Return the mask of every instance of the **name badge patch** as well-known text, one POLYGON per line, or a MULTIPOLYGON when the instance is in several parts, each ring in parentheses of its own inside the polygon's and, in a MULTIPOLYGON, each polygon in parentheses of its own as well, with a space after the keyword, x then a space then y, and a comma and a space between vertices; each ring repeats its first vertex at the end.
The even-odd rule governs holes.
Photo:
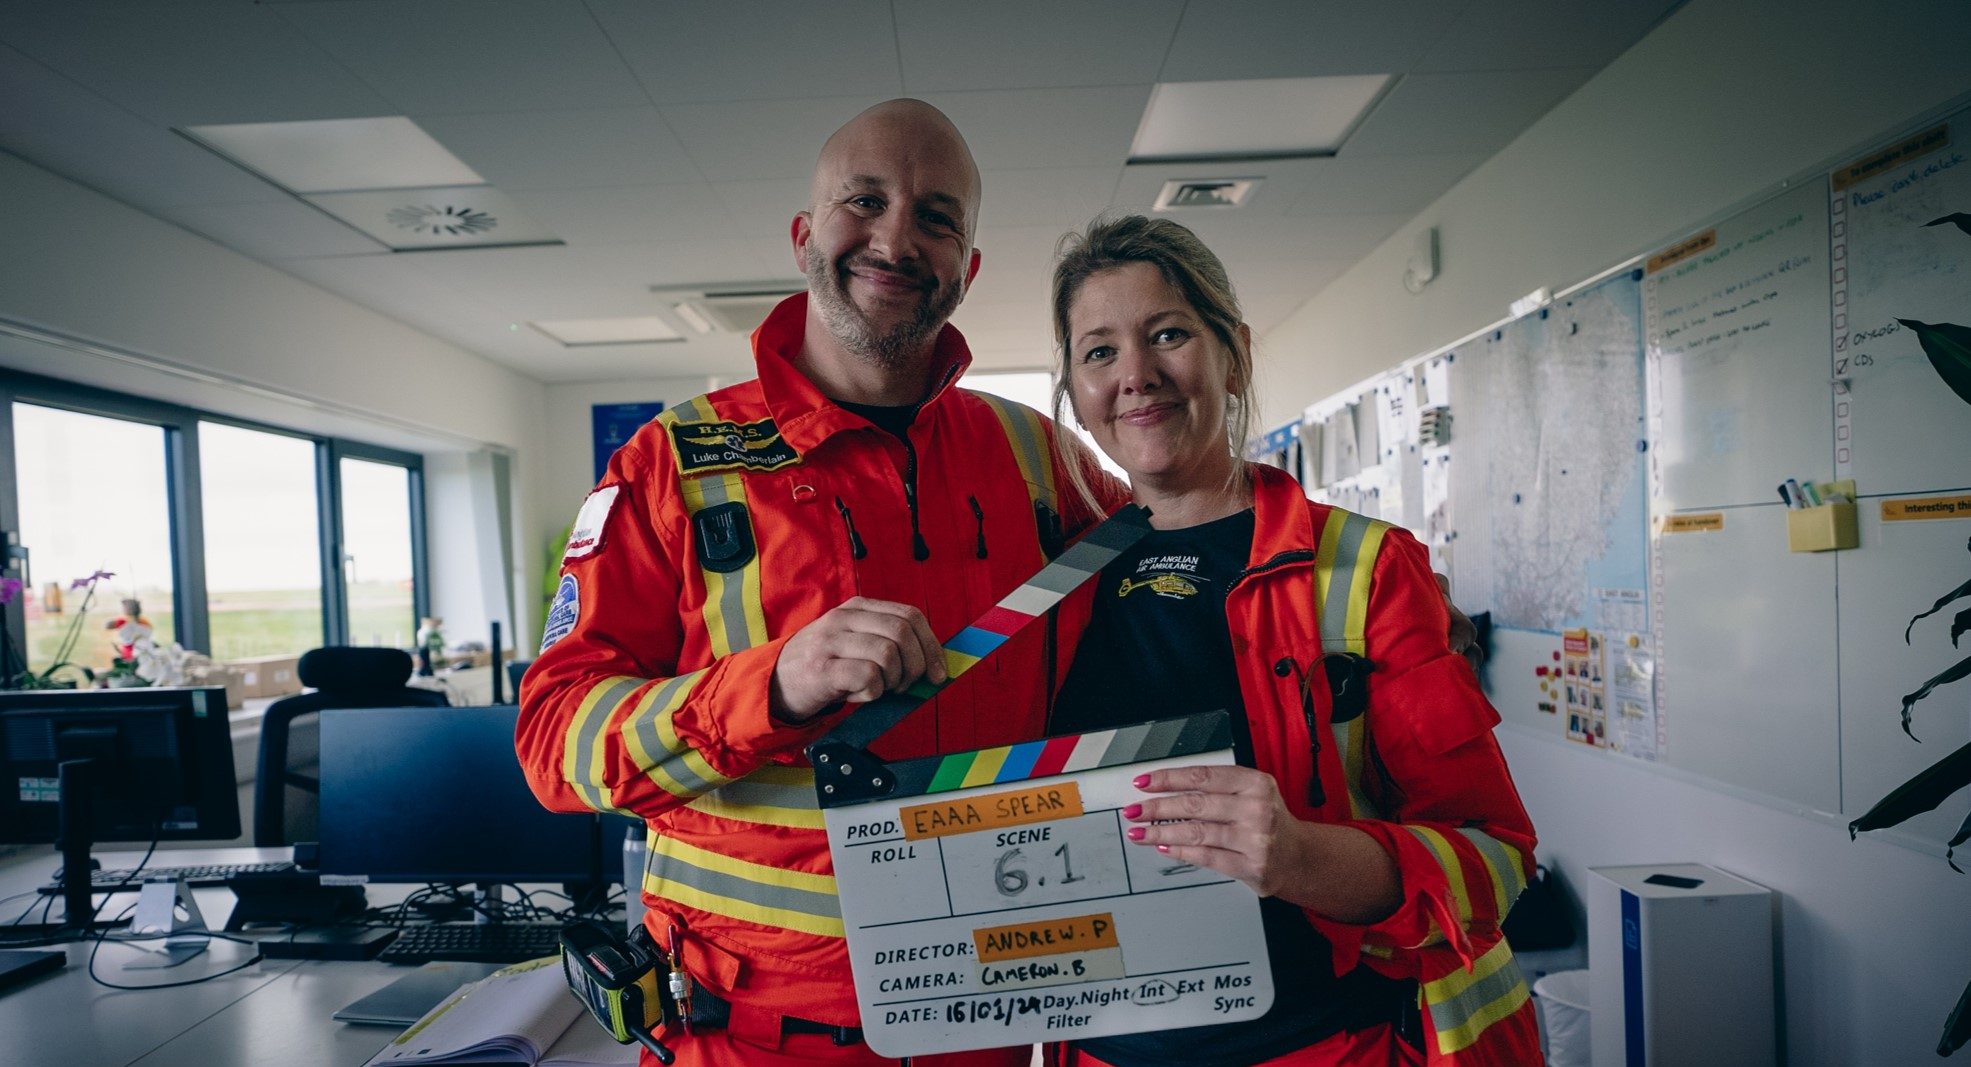
POLYGON ((724 469, 770 471, 799 462, 800 456, 781 437, 772 419, 749 423, 717 422, 677 423, 670 427, 681 475, 724 469))
POLYGON ((579 511, 564 551, 564 561, 591 555, 600 548, 605 524, 621 488, 618 484, 595 490, 587 497, 579 511))

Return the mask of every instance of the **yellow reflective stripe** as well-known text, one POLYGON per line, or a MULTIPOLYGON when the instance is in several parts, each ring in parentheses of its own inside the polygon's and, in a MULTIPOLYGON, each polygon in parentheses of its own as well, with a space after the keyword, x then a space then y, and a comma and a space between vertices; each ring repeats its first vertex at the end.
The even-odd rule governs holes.
POLYGON ((1332 724, 1332 732, 1335 738, 1337 752, 1342 761, 1350 808, 1350 818, 1380 818, 1379 813, 1362 786, 1366 757, 1366 714, 1347 722, 1332 724))
POLYGON ((1477 850, 1490 876, 1496 905, 1496 921, 1502 922, 1524 887, 1524 875, 1518 850, 1477 829, 1466 827, 1458 830, 1477 850))
MULTIPOLYGON (((767 642, 767 637, 760 588, 760 557, 756 546, 753 558, 737 571, 723 572, 700 568, 706 587, 706 597, 702 612, 714 656, 720 657, 767 642)), ((681 486, 687 513, 693 515, 706 508, 730 502, 744 503, 746 499, 744 476, 734 473, 706 475, 685 480, 681 486)))
POLYGON ((1347 615, 1344 632, 1351 651, 1366 652, 1366 627, 1370 590, 1375 561, 1382 541, 1389 528, 1389 524, 1379 521, 1370 521, 1362 536, 1355 562, 1347 602, 1347 615))
MULTIPOLYGON (((1340 556, 1339 550, 1343 532, 1353 514, 1337 509, 1331 509, 1328 519, 1324 524, 1316 555, 1316 583, 1315 598, 1320 617, 1319 621, 1323 652, 1342 651, 1345 616, 1337 617, 1330 607, 1332 583, 1340 556)), ((1352 559, 1341 565, 1352 568, 1352 559)))
POLYGON ((1502 939, 1474 963, 1470 971, 1459 969, 1435 981, 1423 984, 1423 995, 1437 1039, 1438 1052, 1448 1055, 1473 1045, 1487 1027, 1514 1014, 1527 1000, 1528 990, 1508 944, 1502 939))
POLYGON ((1055 508, 1056 490, 1050 450, 1046 446, 1047 438, 1039 414, 1031 409, 992 394, 968 391, 988 404, 1000 421, 1024 480, 1028 483, 1030 500, 1037 503, 1045 503, 1051 508, 1055 508))
POLYGON ((770 765, 692 801, 688 806, 701 813, 735 821, 818 830, 825 829, 824 819, 816 803, 813 772, 810 768, 770 765))
POLYGON ((651 852, 644 879, 644 892, 694 908, 767 926, 782 927, 820 936, 844 937, 834 877, 779 869, 700 849, 665 836, 653 835, 651 852))
POLYGON ((1406 829, 1419 839, 1433 854, 1444 873, 1448 884, 1454 914, 1459 923, 1468 923, 1472 918, 1472 907, 1460 860, 1448 839, 1433 828, 1417 825, 1404 825, 1406 829))
POLYGON ((643 679, 627 676, 611 676, 592 686, 579 703, 564 734, 563 778, 587 805, 597 810, 619 811, 607 782, 607 764, 605 752, 607 719, 627 696, 644 683, 643 679))
POLYGON ((674 714, 705 673, 700 671, 681 675, 650 687, 619 726, 635 766, 660 788, 677 797, 691 799, 732 781, 715 769, 675 731, 674 714))

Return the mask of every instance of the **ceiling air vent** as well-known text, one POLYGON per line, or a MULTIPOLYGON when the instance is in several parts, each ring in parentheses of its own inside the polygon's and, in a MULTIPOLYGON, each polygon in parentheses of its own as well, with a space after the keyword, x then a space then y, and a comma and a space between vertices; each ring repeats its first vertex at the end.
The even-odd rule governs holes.
POLYGON ((1161 211, 1210 208, 1235 208, 1242 205, 1262 179, 1258 178, 1212 178, 1214 179, 1172 180, 1166 182, 1154 205, 1154 210, 1161 211))
POLYGON ((745 336, 753 332, 778 303, 803 289, 797 285, 773 285, 711 292, 652 289, 655 293, 669 302, 678 319, 700 334, 721 333, 745 336))

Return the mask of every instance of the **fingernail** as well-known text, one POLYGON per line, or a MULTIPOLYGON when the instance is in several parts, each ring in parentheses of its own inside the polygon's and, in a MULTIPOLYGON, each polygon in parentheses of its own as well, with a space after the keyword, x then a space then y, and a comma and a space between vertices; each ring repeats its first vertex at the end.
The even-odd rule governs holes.
POLYGON ((1142 807, 1141 803, 1133 803, 1123 808, 1122 813, 1123 817, 1129 819, 1135 819, 1141 815, 1142 807))
POLYGON ((1157 851, 1160 853, 1170 853, 1170 846, 1162 844, 1155 846, 1157 851))
POLYGON ((1146 835, 1147 829, 1141 826, 1128 828, 1126 832, 1129 839, 1133 841, 1142 841, 1146 835))
POLYGON ((1147 773, 1137 776, 1132 779, 1132 784, 1138 788, 1146 788, 1149 783, 1150 777, 1147 773))

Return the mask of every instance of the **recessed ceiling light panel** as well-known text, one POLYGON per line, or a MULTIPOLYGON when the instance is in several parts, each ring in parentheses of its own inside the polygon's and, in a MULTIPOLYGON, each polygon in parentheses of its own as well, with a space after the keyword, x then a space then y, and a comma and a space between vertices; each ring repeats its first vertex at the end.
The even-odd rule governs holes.
POLYGON ((525 217, 511 199, 490 185, 440 188, 389 190, 308 195, 304 199, 397 251, 560 243, 549 230, 525 217))
POLYGON ((1174 179, 1166 182, 1152 208, 1158 212, 1189 209, 1227 209, 1241 206, 1263 178, 1214 178, 1210 179, 1174 179))
POLYGON ((684 338, 663 319, 653 316, 543 321, 529 323, 535 330, 566 347, 579 347, 680 341, 684 338))
POLYGON ((398 117, 194 126, 182 130, 187 136, 292 192, 303 194, 340 191, 484 184, 483 178, 408 118, 398 117))
POLYGON ((1201 162, 1333 155, 1394 79, 1389 75, 1348 76, 1171 83, 1159 83, 1154 89, 1130 150, 1129 163, 1201 162))

